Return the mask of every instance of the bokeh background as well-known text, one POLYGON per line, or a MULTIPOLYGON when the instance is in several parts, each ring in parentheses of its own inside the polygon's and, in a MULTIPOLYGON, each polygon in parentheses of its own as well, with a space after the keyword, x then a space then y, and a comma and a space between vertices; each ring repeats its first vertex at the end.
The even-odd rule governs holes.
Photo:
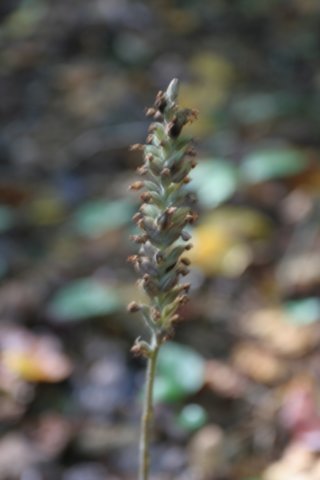
POLYGON ((318 0, 0 0, 0 398, 0 480, 115 480, 136 478, 138 433, 145 362, 133 358, 129 351, 136 336, 145 334, 140 319, 127 315, 125 305, 139 296, 135 276, 125 258, 135 250, 127 238, 133 231, 131 219, 139 200, 127 190, 141 161, 139 154, 127 151, 130 144, 144 141, 148 125, 143 111, 174 76, 181 78, 180 104, 200 110, 199 120, 189 128, 197 146, 199 165, 193 174, 192 189, 197 193, 200 218, 193 231, 192 294, 173 342, 164 347, 157 378, 152 478, 188 480, 320 480, 320 414, 316 404, 319 395, 320 245, 319 217, 320 159, 320 4, 318 0))

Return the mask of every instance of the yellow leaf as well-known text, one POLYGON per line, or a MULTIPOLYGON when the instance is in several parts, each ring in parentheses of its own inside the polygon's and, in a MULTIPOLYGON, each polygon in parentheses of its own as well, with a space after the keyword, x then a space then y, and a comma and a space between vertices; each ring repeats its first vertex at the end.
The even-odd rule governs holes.
POLYGON ((33 348, 31 347, 24 350, 5 350, 2 354, 2 364, 10 371, 24 380, 32 382, 57 382, 66 378, 71 373, 71 365, 68 359, 63 354, 58 351, 45 350, 42 346, 33 348))
POLYGON ((190 259, 195 266, 199 268, 207 275, 220 274, 230 277, 235 277, 242 274, 252 260, 252 249, 248 240, 263 238, 268 234, 271 228, 271 224, 268 219, 259 213, 247 208, 239 207, 223 207, 206 216, 202 224, 195 228, 192 235, 194 247, 190 252, 190 259))
POLYGON ((190 68, 191 72, 204 82, 212 83, 215 85, 224 86, 222 87, 226 88, 230 86, 234 78, 234 69, 231 63, 228 62, 226 58, 212 52, 206 51, 208 52, 202 52, 191 59, 190 68))

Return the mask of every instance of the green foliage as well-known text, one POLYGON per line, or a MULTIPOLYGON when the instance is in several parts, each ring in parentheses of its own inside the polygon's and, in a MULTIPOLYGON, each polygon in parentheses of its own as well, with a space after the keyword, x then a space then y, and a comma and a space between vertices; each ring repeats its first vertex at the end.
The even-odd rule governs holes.
POLYGON ((50 315, 58 322, 78 321, 88 319, 92 317, 109 314, 114 312, 120 307, 121 303, 115 289, 106 286, 90 278, 85 278, 70 283, 58 290, 49 304, 48 310, 50 315))
POLYGON ((314 323, 320 320, 320 299, 316 297, 309 297, 304 299, 296 300, 292 300, 285 303, 284 306, 285 310, 289 313, 289 317, 292 323, 296 325, 306 325, 314 323))
POLYGON ((75 213, 73 219, 73 228, 80 234, 86 236, 93 237, 101 235, 109 231, 125 226, 128 222, 132 214, 133 210, 132 204, 126 200, 113 201, 113 202, 101 200, 91 201, 80 207, 75 213))
POLYGON ((156 382, 155 380, 154 394, 155 402, 173 402, 178 401, 198 391, 203 386, 204 378, 204 360, 199 354, 189 347, 180 345, 173 342, 169 342, 162 346, 159 355, 156 382))
POLYGON ((196 191, 199 203, 205 207, 212 208, 229 199, 235 192, 238 185, 238 176, 236 167, 224 160, 201 160, 201 161, 195 170, 191 172, 192 185, 191 183, 192 190, 196 191))
POLYGON ((187 404, 182 410, 179 415, 177 419, 178 424, 183 428, 188 431, 193 431, 198 429, 205 425, 207 418, 207 414, 204 408, 197 404, 187 404))
POLYGON ((250 183, 262 182, 280 178, 293 176, 303 171, 308 165, 307 157, 301 152, 297 150, 289 148, 280 148, 278 149, 262 149, 252 153, 245 158, 241 167, 241 173, 244 180, 250 183))

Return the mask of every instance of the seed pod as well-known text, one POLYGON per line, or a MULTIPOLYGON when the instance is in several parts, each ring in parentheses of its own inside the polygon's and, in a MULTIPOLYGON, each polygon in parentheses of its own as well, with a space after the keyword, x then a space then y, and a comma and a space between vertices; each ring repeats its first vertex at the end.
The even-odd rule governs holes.
POLYGON ((135 301, 131 301, 133 302, 130 302, 127 308, 127 310, 131 313, 135 313, 139 311, 140 311, 140 307, 135 301))

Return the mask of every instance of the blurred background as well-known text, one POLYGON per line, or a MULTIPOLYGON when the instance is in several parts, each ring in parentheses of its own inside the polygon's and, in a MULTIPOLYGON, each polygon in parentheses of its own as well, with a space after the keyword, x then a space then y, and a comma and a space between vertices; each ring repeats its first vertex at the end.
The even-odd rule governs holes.
POLYGON ((188 131, 196 140, 199 162, 190 187, 197 193, 200 218, 193 231, 191 302, 182 311, 183 320, 172 343, 166 344, 160 358, 155 393, 156 399, 152 479, 214 480, 320 480, 319 344, 320 330, 320 200, 320 4, 318 0, 89 0, 1 0, 0 7, 0 408, 0 480, 115 480, 136 478, 139 422, 145 362, 133 358, 129 350, 136 336, 145 334, 140 319, 126 314, 126 303, 139 297, 135 274, 125 260, 136 249, 127 239, 134 229, 130 220, 139 200, 127 190, 141 161, 140 154, 127 151, 130 144, 144 141, 148 124, 143 111, 174 76, 182 79, 180 104, 200 110, 200 118, 188 131))

